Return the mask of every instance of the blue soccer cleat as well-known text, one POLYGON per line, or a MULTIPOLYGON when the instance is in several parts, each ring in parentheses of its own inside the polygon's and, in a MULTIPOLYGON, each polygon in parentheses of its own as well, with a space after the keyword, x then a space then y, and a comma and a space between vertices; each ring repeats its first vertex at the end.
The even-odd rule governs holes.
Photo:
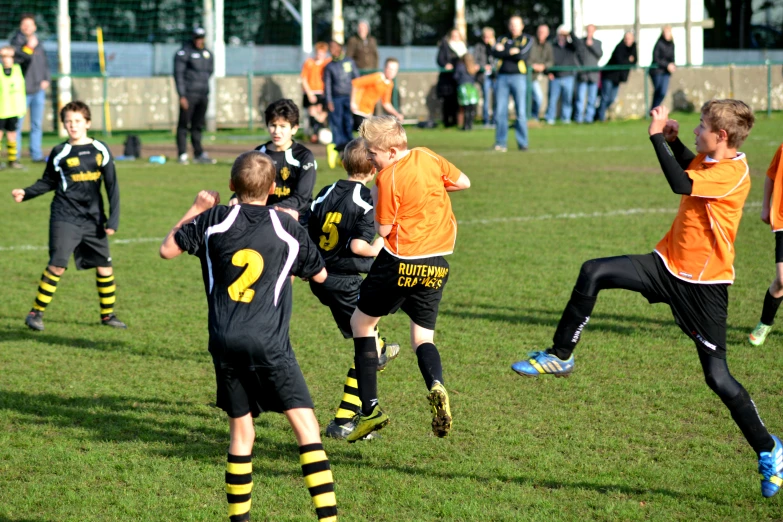
POLYGON ((543 351, 528 353, 528 359, 516 362, 512 365, 512 369, 519 374, 525 376, 533 377, 546 374, 550 374, 556 377, 568 377, 574 369, 574 358, 573 354, 568 360, 563 361, 556 356, 543 351))
POLYGON ((772 435, 775 444, 771 452, 762 452, 759 457, 759 472, 764 477, 761 481, 761 488, 762 496, 766 498, 772 497, 778 493, 783 482, 783 446, 780 440, 777 436, 772 435))

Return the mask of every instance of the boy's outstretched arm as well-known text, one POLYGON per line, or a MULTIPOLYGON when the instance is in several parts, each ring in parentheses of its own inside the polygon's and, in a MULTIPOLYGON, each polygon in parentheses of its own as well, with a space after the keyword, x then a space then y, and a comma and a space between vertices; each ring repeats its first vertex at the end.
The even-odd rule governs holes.
POLYGON ((42 177, 32 185, 24 189, 16 189, 12 190, 12 196, 17 203, 31 199, 50 191, 55 190, 60 179, 54 169, 53 160, 53 155, 51 153, 42 177))
POLYGON ((651 112, 652 121, 648 130, 649 135, 664 174, 673 192, 678 194, 691 195, 693 187, 693 182, 676 159, 665 138, 664 131, 671 132, 671 128, 667 127, 668 119, 668 110, 663 106, 653 108, 651 112))
POLYGON ((471 184, 469 178, 465 174, 461 172, 457 180, 452 184, 446 186, 446 192, 452 192, 464 190, 470 188, 471 184))
POLYGON ((220 200, 219 193, 215 191, 200 191, 191 207, 172 229, 164 240, 159 251, 161 258, 166 259, 171 259, 180 255, 183 251, 174 239, 175 234, 183 225, 202 213, 219 204, 220 200))

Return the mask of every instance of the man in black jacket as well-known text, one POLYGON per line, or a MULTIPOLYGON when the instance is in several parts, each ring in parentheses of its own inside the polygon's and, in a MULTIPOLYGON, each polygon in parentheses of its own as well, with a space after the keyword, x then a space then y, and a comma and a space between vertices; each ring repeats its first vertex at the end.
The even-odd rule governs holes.
POLYGON ((184 44, 182 48, 176 53, 174 61, 174 76, 180 103, 180 112, 177 129, 177 143, 179 164, 188 164, 187 146, 186 141, 189 126, 191 133, 191 141, 194 151, 194 162, 211 164, 216 162, 203 151, 201 143, 201 132, 204 126, 208 102, 209 86, 209 80, 214 70, 213 56, 205 47, 205 30, 199 27, 194 29, 191 41, 184 44))
POLYGON ((672 33, 671 26, 667 25, 662 28, 662 33, 655 45, 654 49, 652 62, 650 66, 649 73, 653 83, 654 91, 651 109, 660 105, 663 101, 667 92, 671 74, 677 69, 674 63, 675 57, 675 51, 672 33))
POLYGON ((572 68, 568 70, 560 70, 549 73, 550 80, 548 105, 545 117, 548 124, 553 125, 557 116, 558 102, 562 99, 561 120, 565 123, 571 123, 575 74, 574 68, 578 65, 577 58, 577 49, 574 42, 575 38, 569 29, 562 25, 557 30, 557 38, 553 46, 554 62, 555 68, 564 67, 572 68))
MULTIPOLYGON (((613 104, 617 96, 619 88, 619 84, 627 81, 630 69, 604 70, 601 76, 601 103, 598 112, 598 117, 599 121, 605 121, 608 108, 613 104)), ((615 48, 607 64, 609 66, 636 66, 637 62, 637 49, 633 33, 629 31, 625 33, 624 38, 615 48)))
POLYGON ((509 34, 500 38, 493 49, 492 55, 497 58, 496 103, 495 117, 496 121, 495 151, 503 152, 507 150, 509 96, 513 96, 517 115, 515 127, 517 146, 520 151, 528 151, 527 114, 526 108, 527 70, 527 62, 533 43, 533 37, 523 33, 524 25, 521 15, 513 15, 509 21, 509 34))
POLYGON ((596 108, 595 104, 598 90, 599 72, 596 67, 603 54, 601 41, 594 38, 596 27, 591 24, 586 27, 586 37, 582 39, 574 37, 574 42, 577 47, 577 56, 580 66, 593 69, 577 73, 577 89, 575 122, 580 123, 593 123, 596 108))

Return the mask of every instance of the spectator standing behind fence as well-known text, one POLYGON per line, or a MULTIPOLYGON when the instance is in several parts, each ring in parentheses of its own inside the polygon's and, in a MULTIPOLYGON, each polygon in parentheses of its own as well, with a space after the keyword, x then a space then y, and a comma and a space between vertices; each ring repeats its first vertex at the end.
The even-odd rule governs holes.
POLYGON ((472 130, 475 119, 479 95, 476 85, 476 75, 480 68, 475 62, 474 58, 470 53, 466 53, 458 62, 455 68, 454 77, 457 84, 457 93, 460 113, 458 118, 462 121, 461 125, 463 130, 472 130))
POLYGON ((177 138, 178 158, 180 164, 188 164, 187 145, 187 133, 190 128, 195 163, 216 163, 203 150, 201 142, 201 133, 205 123, 209 92, 209 80, 214 70, 213 56, 205 47, 205 30, 201 27, 193 29, 192 40, 184 44, 182 48, 175 54, 174 65, 174 76, 179 99, 180 111, 177 129, 177 138))
MULTIPOLYGON (((22 71, 25 79, 26 101, 30 118, 29 150, 32 161, 38 163, 45 162, 42 149, 42 130, 46 92, 50 85, 51 78, 48 63, 43 45, 38 39, 36 34, 37 28, 33 14, 22 14, 20 21, 20 30, 10 39, 10 44, 15 50, 16 62, 22 66, 22 71)), ((24 115, 17 120, 17 145, 21 156, 22 149, 22 129, 24 121, 24 115)))
POLYGON ((672 36, 671 25, 663 26, 661 35, 655 45, 653 52, 653 57, 649 72, 653 84, 654 90, 651 109, 660 105, 663 101, 666 95, 671 75, 676 69, 674 62, 675 56, 675 48, 672 36))
MULTIPOLYGON (((562 101, 561 120, 565 123, 570 123, 572 114, 575 72, 574 70, 560 70, 549 73, 550 80, 548 105, 546 113, 546 120, 549 125, 554 124, 557 115, 558 101, 562 101)), ((578 65, 577 56, 577 49, 574 42, 575 36, 562 24, 557 30, 557 38, 553 47, 555 67, 566 67, 573 68, 578 65)))
POLYGON ((324 70, 324 78, 325 100, 330 113, 329 120, 333 138, 331 144, 327 145, 327 160, 331 169, 336 167, 340 152, 352 138, 353 124, 353 115, 351 109, 351 99, 353 90, 352 81, 359 77, 358 65, 343 52, 343 47, 339 42, 332 40, 329 45, 332 59, 326 66, 324 70))
POLYGON ((301 70, 301 78, 303 93, 303 107, 307 109, 309 118, 310 138, 311 143, 316 143, 318 139, 318 133, 325 123, 327 116, 324 105, 324 69, 331 60, 328 54, 328 43, 318 41, 315 45, 315 56, 306 59, 301 70))
MULTIPOLYGON (((629 69, 622 69, 618 70, 607 70, 602 72, 601 77, 601 101, 597 116, 600 121, 605 121, 608 108, 613 104, 617 96, 619 88, 619 84, 627 81, 629 73, 629 69)), ((615 48, 606 66, 635 66, 637 63, 637 49, 633 33, 629 31, 625 33, 624 38, 615 48)))
POLYGON ((472 53, 479 70, 477 77, 477 81, 481 87, 483 100, 482 120, 485 127, 489 127, 494 124, 494 114, 491 115, 491 106, 494 88, 495 78, 494 68, 497 60, 492 54, 492 49, 496 42, 494 29, 490 27, 484 27, 482 30, 482 41, 474 45, 472 53))
POLYGON ((357 35, 351 36, 346 46, 346 56, 352 59, 361 70, 376 70, 379 66, 379 61, 377 43, 376 39, 369 35, 370 31, 370 26, 368 21, 364 20, 360 20, 357 26, 357 35))
POLYGON ((498 59, 496 89, 496 105, 495 116, 496 122, 495 151, 503 152, 507 150, 509 96, 513 96, 517 118, 515 127, 517 146, 520 151, 528 151, 527 116, 526 109, 527 65, 526 61, 532 48, 533 38, 523 33, 524 25, 521 15, 514 15, 509 20, 509 34, 499 39, 493 50, 493 55, 498 59))
POLYGON ((594 39, 595 26, 591 24, 586 27, 586 37, 582 39, 574 37, 574 42, 577 46, 577 58, 580 66, 594 69, 577 73, 576 115, 575 119, 577 123, 592 123, 594 119, 600 74, 597 68, 598 62, 603 55, 601 40, 594 39))
POLYGON ((533 72, 531 84, 532 91, 531 110, 531 119, 538 120, 540 116, 540 112, 543 105, 543 92, 541 86, 540 81, 545 75, 545 71, 554 65, 554 58, 552 44, 548 41, 549 33, 549 27, 544 24, 538 26, 536 33, 536 38, 532 46, 528 61, 533 72))
POLYGON ((459 108, 457 97, 457 86, 454 76, 454 69, 457 63, 467 52, 467 48, 458 29, 454 28, 450 30, 449 34, 440 41, 437 59, 437 65, 443 69, 439 75, 436 88, 437 96, 442 99, 442 117, 445 128, 456 125, 459 108))

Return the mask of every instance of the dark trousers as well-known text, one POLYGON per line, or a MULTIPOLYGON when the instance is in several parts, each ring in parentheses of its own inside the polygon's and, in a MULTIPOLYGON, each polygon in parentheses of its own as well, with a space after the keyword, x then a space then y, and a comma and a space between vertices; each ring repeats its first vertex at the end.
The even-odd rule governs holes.
POLYGON ((652 104, 651 109, 660 105, 663 101, 666 95, 668 88, 670 77, 670 73, 661 73, 657 74, 650 74, 654 89, 652 104))
POLYGON ((352 133, 353 127, 353 115, 350 109, 350 96, 335 96, 332 101, 334 106, 334 110, 329 117, 329 121, 333 136, 333 142, 337 148, 343 147, 354 137, 352 133))
POLYGON ((184 110, 180 107, 180 111, 177 129, 177 140, 178 156, 187 152, 187 135, 189 128, 191 133, 191 143, 193 147, 194 157, 197 157, 204 153, 201 143, 202 130, 205 124, 205 118, 208 102, 208 98, 205 94, 204 96, 187 96, 188 105, 188 109, 184 110))

